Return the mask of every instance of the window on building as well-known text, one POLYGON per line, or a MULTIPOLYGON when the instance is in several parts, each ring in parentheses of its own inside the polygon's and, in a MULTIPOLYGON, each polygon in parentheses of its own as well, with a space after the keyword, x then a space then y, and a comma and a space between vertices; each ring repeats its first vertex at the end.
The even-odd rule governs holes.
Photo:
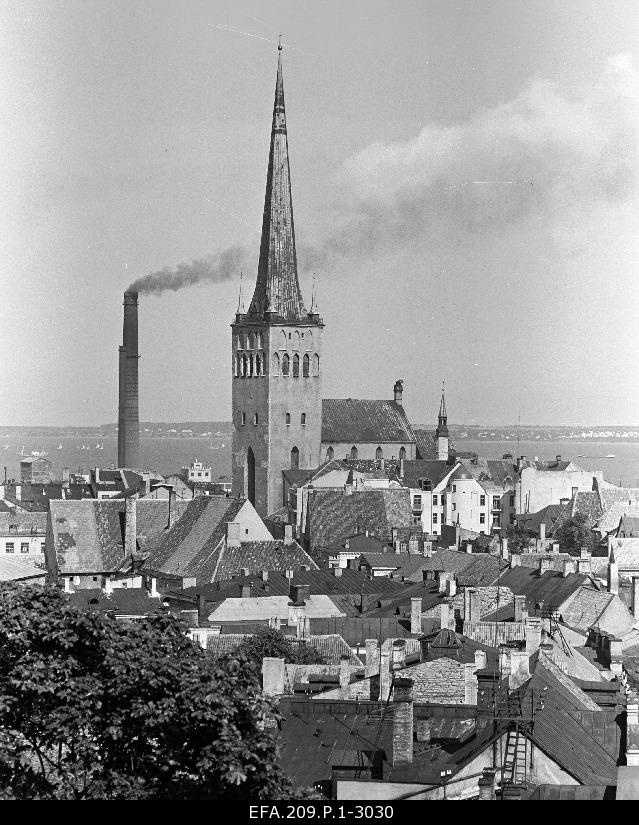
POLYGON ((380 445, 376 450, 376 459, 379 460, 383 457, 383 451, 380 445))
POLYGON ((285 421, 287 425, 290 425, 291 421, 291 418, 290 413, 287 412, 285 415, 285 421))
POLYGON ((254 349, 255 347, 255 337, 252 331, 248 336, 248 348, 250 349, 254 349))
POLYGON ((493 527, 500 527, 501 525, 501 519, 500 514, 493 514, 493 520, 492 518, 493 527))
POLYGON ((310 359, 308 354, 305 354, 303 358, 303 377, 309 377, 310 371, 310 359))
POLYGON ((479 500, 480 506, 485 506, 486 502, 486 496, 484 495, 480 495, 480 499, 479 500))
POLYGON ((253 425, 256 426, 258 425, 258 414, 259 413, 255 412, 253 418, 253 425))
POLYGON ((437 513, 433 513, 432 516, 432 522, 433 524, 437 524, 438 522, 438 515, 437 513))
POLYGON ((326 452, 326 456, 328 460, 332 460, 334 456, 334 449, 331 447, 329 447, 326 452))
POLYGON ((452 510, 455 511, 456 511, 457 507, 456 509, 456 503, 453 503, 452 506, 452 510))
POLYGON ((10 554, 14 553, 15 549, 15 546, 13 542, 7 542, 6 545, 6 553, 10 554))
POLYGON ((412 522, 413 526, 417 526, 421 525, 421 517, 418 515, 416 515, 412 517, 412 522))
POLYGON ((515 514, 511 512, 510 517, 510 524, 513 525, 514 525, 516 520, 515 518, 515 514))
POLYGON ((41 553, 45 553, 45 542, 41 542, 40 551, 41 553))
POLYGON ((202 477, 202 473, 200 472, 197 473, 198 477, 202 478, 200 477, 202 477))
POLYGON ((295 354, 293 358, 293 377, 299 377, 300 363, 299 355, 295 354))
POLYGON ((452 488, 452 492, 456 492, 457 490, 455 483, 452 488))
POLYGON ((293 447, 291 451, 291 469, 299 469, 299 450, 297 447, 293 447))
POLYGON ((516 495, 512 494, 510 496, 510 506, 513 507, 515 506, 515 496, 516 495))
POLYGON ((272 375, 278 376, 280 372, 280 361, 278 353, 274 353, 272 359, 272 375))
POLYGON ((262 359, 259 353, 256 355, 255 364, 255 373, 257 376, 261 375, 262 371, 262 359))
POLYGON ((29 551, 29 544, 27 543, 21 543, 21 553, 28 553, 29 551))
POLYGON ((501 500, 499 496, 493 496, 492 503, 493 510, 494 509, 500 509, 501 505, 501 500))
POLYGON ((358 456, 358 452, 357 448, 353 445, 350 452, 350 456, 351 460, 357 460, 358 456))
POLYGON ((248 360, 246 354, 242 355, 242 362, 241 371, 242 377, 246 377, 248 372, 248 360))
POLYGON ((290 370, 290 360, 288 354, 284 354, 282 358, 281 367, 283 377, 284 376, 289 376, 290 370))
POLYGON ((246 422, 246 414, 247 413, 243 412, 241 414, 241 425, 244 426, 245 426, 246 422))
POLYGON ((435 506, 439 505, 438 504, 438 497, 437 495, 433 495, 432 498, 432 504, 435 506))
POLYGON ((306 425, 306 413, 301 413, 301 425, 306 425))
POLYGON ((479 520, 480 524, 485 524, 485 514, 483 513, 481 513, 479 517, 479 520))
POLYGON ((399 459, 402 460, 406 458, 406 451, 404 447, 402 446, 399 451, 399 459))
POLYGON ((417 509, 421 510, 422 508, 422 496, 420 495, 415 495, 413 499, 413 509, 417 509))
POLYGON ((313 357, 313 376, 315 377, 319 377, 320 363, 319 355, 315 354, 313 357))

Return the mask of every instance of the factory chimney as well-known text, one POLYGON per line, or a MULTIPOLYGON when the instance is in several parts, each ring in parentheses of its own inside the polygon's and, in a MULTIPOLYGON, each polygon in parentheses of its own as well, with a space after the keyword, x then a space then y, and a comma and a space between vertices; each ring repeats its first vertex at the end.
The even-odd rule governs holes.
POLYGON ((138 391, 138 292, 124 292, 123 344, 119 349, 119 398, 118 431, 118 468, 130 468, 139 466, 139 426, 138 391))

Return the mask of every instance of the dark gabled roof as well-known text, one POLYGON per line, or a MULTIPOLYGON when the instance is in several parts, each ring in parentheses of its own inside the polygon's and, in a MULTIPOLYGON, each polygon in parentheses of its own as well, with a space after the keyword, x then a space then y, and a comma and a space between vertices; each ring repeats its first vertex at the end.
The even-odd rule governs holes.
MULTIPOLYGON (((366 639, 376 639, 381 643, 389 638, 410 638, 410 622, 393 617, 370 617, 360 617, 310 618, 310 633, 316 635, 323 635, 338 634, 344 638, 348 644, 352 646, 364 644, 366 639)), ((428 620, 424 620, 425 626, 431 630, 434 624, 428 620)))
POLYGON ((420 480, 428 480, 432 483, 433 487, 437 486, 455 467, 455 463, 450 463, 446 461, 434 460, 404 460, 404 474, 401 480, 403 486, 416 489, 421 487, 420 480))
MULTIPOLYGON (((290 640, 294 648, 306 645, 317 650, 324 659, 325 664, 338 665, 342 656, 348 655, 352 667, 362 667, 362 661, 352 651, 350 647, 340 635, 312 635, 304 639, 294 638, 290 640)), ((206 652, 213 657, 218 657, 233 651, 247 638, 251 638, 253 634, 249 633, 228 634, 222 633, 218 635, 211 635, 207 636, 206 652)))
POLYGON ((523 689, 523 707, 528 708, 531 702, 543 695, 544 707, 535 713, 533 739, 538 746, 583 785, 616 785, 617 766, 621 753, 621 731, 618 710, 603 710, 590 698, 544 654, 540 652, 535 663, 532 677, 523 689))
POLYGON ((289 593, 291 584, 309 585, 311 595, 350 595, 393 594, 405 589, 406 585, 394 579, 383 577, 370 578, 365 574, 351 568, 342 568, 340 576, 335 576, 332 571, 315 569, 305 570, 295 567, 292 579, 287 578, 284 571, 269 571, 267 581, 263 581, 259 571, 248 576, 236 576, 231 579, 185 589, 182 593, 193 596, 198 594, 211 601, 217 601, 230 596, 237 596, 242 585, 251 585, 251 595, 255 597, 267 595, 285 595, 289 593))
POLYGON ((345 537, 364 530, 387 541, 392 541, 392 527, 408 527, 412 522, 412 514, 409 489, 403 488, 377 489, 355 490, 349 495, 342 490, 320 489, 314 490, 309 497, 309 534, 313 551, 324 548, 345 537))
POLYGON ((143 616, 148 615, 162 608, 161 600, 151 597, 145 588, 114 588, 111 594, 106 594, 102 589, 90 589, 78 590, 67 595, 72 605, 87 610, 104 612, 113 610, 117 614, 132 616, 143 616))
POLYGON ((534 534, 538 534, 542 522, 546 527, 546 532, 550 535, 554 524, 565 505, 557 504, 550 504, 535 513, 530 513, 522 514, 517 516, 517 522, 519 526, 534 534))
POLYGON ((317 471, 300 469, 287 469, 282 471, 282 475, 290 487, 303 485, 315 475, 317 471))
POLYGON ((577 492, 573 497, 556 516, 555 520, 550 530, 546 530, 548 534, 556 534, 559 529, 575 515, 578 513, 585 516, 592 522, 601 517, 603 511, 600 500, 600 494, 595 491, 588 491, 586 492, 577 492))
MULTIPOLYGON (((437 459, 438 453, 434 430, 429 430, 421 429, 413 429, 416 439, 417 457, 425 460, 432 459, 437 459)), ((449 436, 449 457, 454 457, 456 450, 452 440, 449 436)))
POLYGON ((17 511, 13 514, 6 512, 0 512, 0 534, 9 538, 12 532, 19 536, 45 534, 47 523, 47 513, 38 511, 30 512, 17 511))
POLYGON ((391 547, 387 542, 380 538, 362 533, 343 537, 338 541, 323 548, 322 552, 326 554, 336 554, 341 552, 380 553, 391 547))
POLYGON ((203 575, 205 571, 210 573, 208 561, 226 534, 226 524, 233 521, 245 503, 246 499, 231 499, 224 496, 201 496, 189 501, 185 511, 172 528, 157 540, 150 549, 150 554, 144 565, 145 569, 190 576, 203 575))
POLYGON ((286 569, 297 569, 304 565, 312 568, 317 567, 315 563, 296 541, 287 544, 281 540, 264 541, 242 542, 239 547, 228 547, 225 542, 218 543, 217 548, 205 558, 204 551, 189 564, 189 575, 195 575, 199 581, 208 582, 219 580, 227 580, 235 576, 241 575, 243 568, 254 574, 269 568, 286 569))
POLYGON ((433 553, 431 557, 425 560, 423 569, 442 572, 450 572, 459 573, 474 563, 475 555, 459 551, 442 548, 433 553))
POLYGON ((549 570, 540 576, 536 569, 527 567, 515 566, 501 574, 500 585, 507 587, 516 595, 526 595, 529 610, 535 608, 536 604, 543 601, 545 609, 557 610, 574 593, 583 585, 589 583, 589 577, 583 574, 572 573, 564 577, 561 572, 549 570))
POLYGON ((457 574, 457 582, 458 586, 467 587, 486 587, 494 584, 497 580, 501 572, 508 568, 508 562, 498 556, 484 553, 470 554, 473 561, 457 574))
POLYGON ((365 443, 391 443, 410 444, 415 443, 415 437, 402 405, 390 400, 348 399, 322 399, 322 427, 321 442, 326 443, 343 443, 355 445, 365 443))
POLYGON ((385 595, 379 599, 379 604, 370 606, 363 615, 367 617, 374 617, 378 618, 385 617, 410 618, 411 612, 411 598, 422 598, 422 612, 429 610, 441 602, 445 595, 438 592, 438 585, 432 581, 424 581, 406 586, 398 592, 385 595))

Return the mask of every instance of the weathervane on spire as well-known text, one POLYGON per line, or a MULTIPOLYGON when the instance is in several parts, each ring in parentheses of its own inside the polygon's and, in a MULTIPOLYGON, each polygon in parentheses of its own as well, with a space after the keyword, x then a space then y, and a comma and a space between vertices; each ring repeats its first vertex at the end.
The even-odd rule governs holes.
POLYGON ((238 301, 238 305, 237 314, 244 314, 244 308, 242 304, 242 294, 243 276, 243 272, 241 269, 240 276, 239 294, 238 301))
POLYGON ((317 273, 313 272, 312 287, 312 296, 311 303, 310 314, 313 314, 317 312, 316 301, 316 274, 317 273))
POLYGON ((278 40, 278 51, 282 51, 282 45, 281 41, 282 39, 282 35, 280 32, 278 40))

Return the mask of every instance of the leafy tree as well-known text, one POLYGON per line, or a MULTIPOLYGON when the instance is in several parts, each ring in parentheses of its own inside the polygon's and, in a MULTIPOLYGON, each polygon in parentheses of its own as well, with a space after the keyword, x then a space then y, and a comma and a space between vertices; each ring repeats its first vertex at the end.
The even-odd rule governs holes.
POLYGON ((593 536, 591 532, 591 525, 590 521, 586 515, 582 513, 577 513, 566 521, 555 533, 556 538, 558 539, 561 547, 573 555, 580 555, 582 549, 590 551, 593 545, 593 536))
POLYGON ((294 641, 277 630, 272 628, 263 628, 253 635, 248 637, 236 648, 235 653, 240 654, 253 663, 260 666, 264 657, 284 658, 286 663, 301 664, 325 664, 325 659, 316 648, 304 640, 294 641))
POLYGON ((534 542, 532 538, 524 527, 516 524, 517 525, 510 525, 506 531, 506 536, 508 540, 508 546, 511 553, 521 554, 525 552, 534 542))
POLYGON ((215 661, 185 636, 182 624, 165 612, 124 626, 111 615, 78 610, 56 587, 22 586, 11 584, 0 585, 0 798, 71 799, 212 799, 217 798, 266 799, 290 796, 292 789, 276 763, 277 753, 273 730, 279 716, 259 688, 259 669, 238 654, 215 661))

